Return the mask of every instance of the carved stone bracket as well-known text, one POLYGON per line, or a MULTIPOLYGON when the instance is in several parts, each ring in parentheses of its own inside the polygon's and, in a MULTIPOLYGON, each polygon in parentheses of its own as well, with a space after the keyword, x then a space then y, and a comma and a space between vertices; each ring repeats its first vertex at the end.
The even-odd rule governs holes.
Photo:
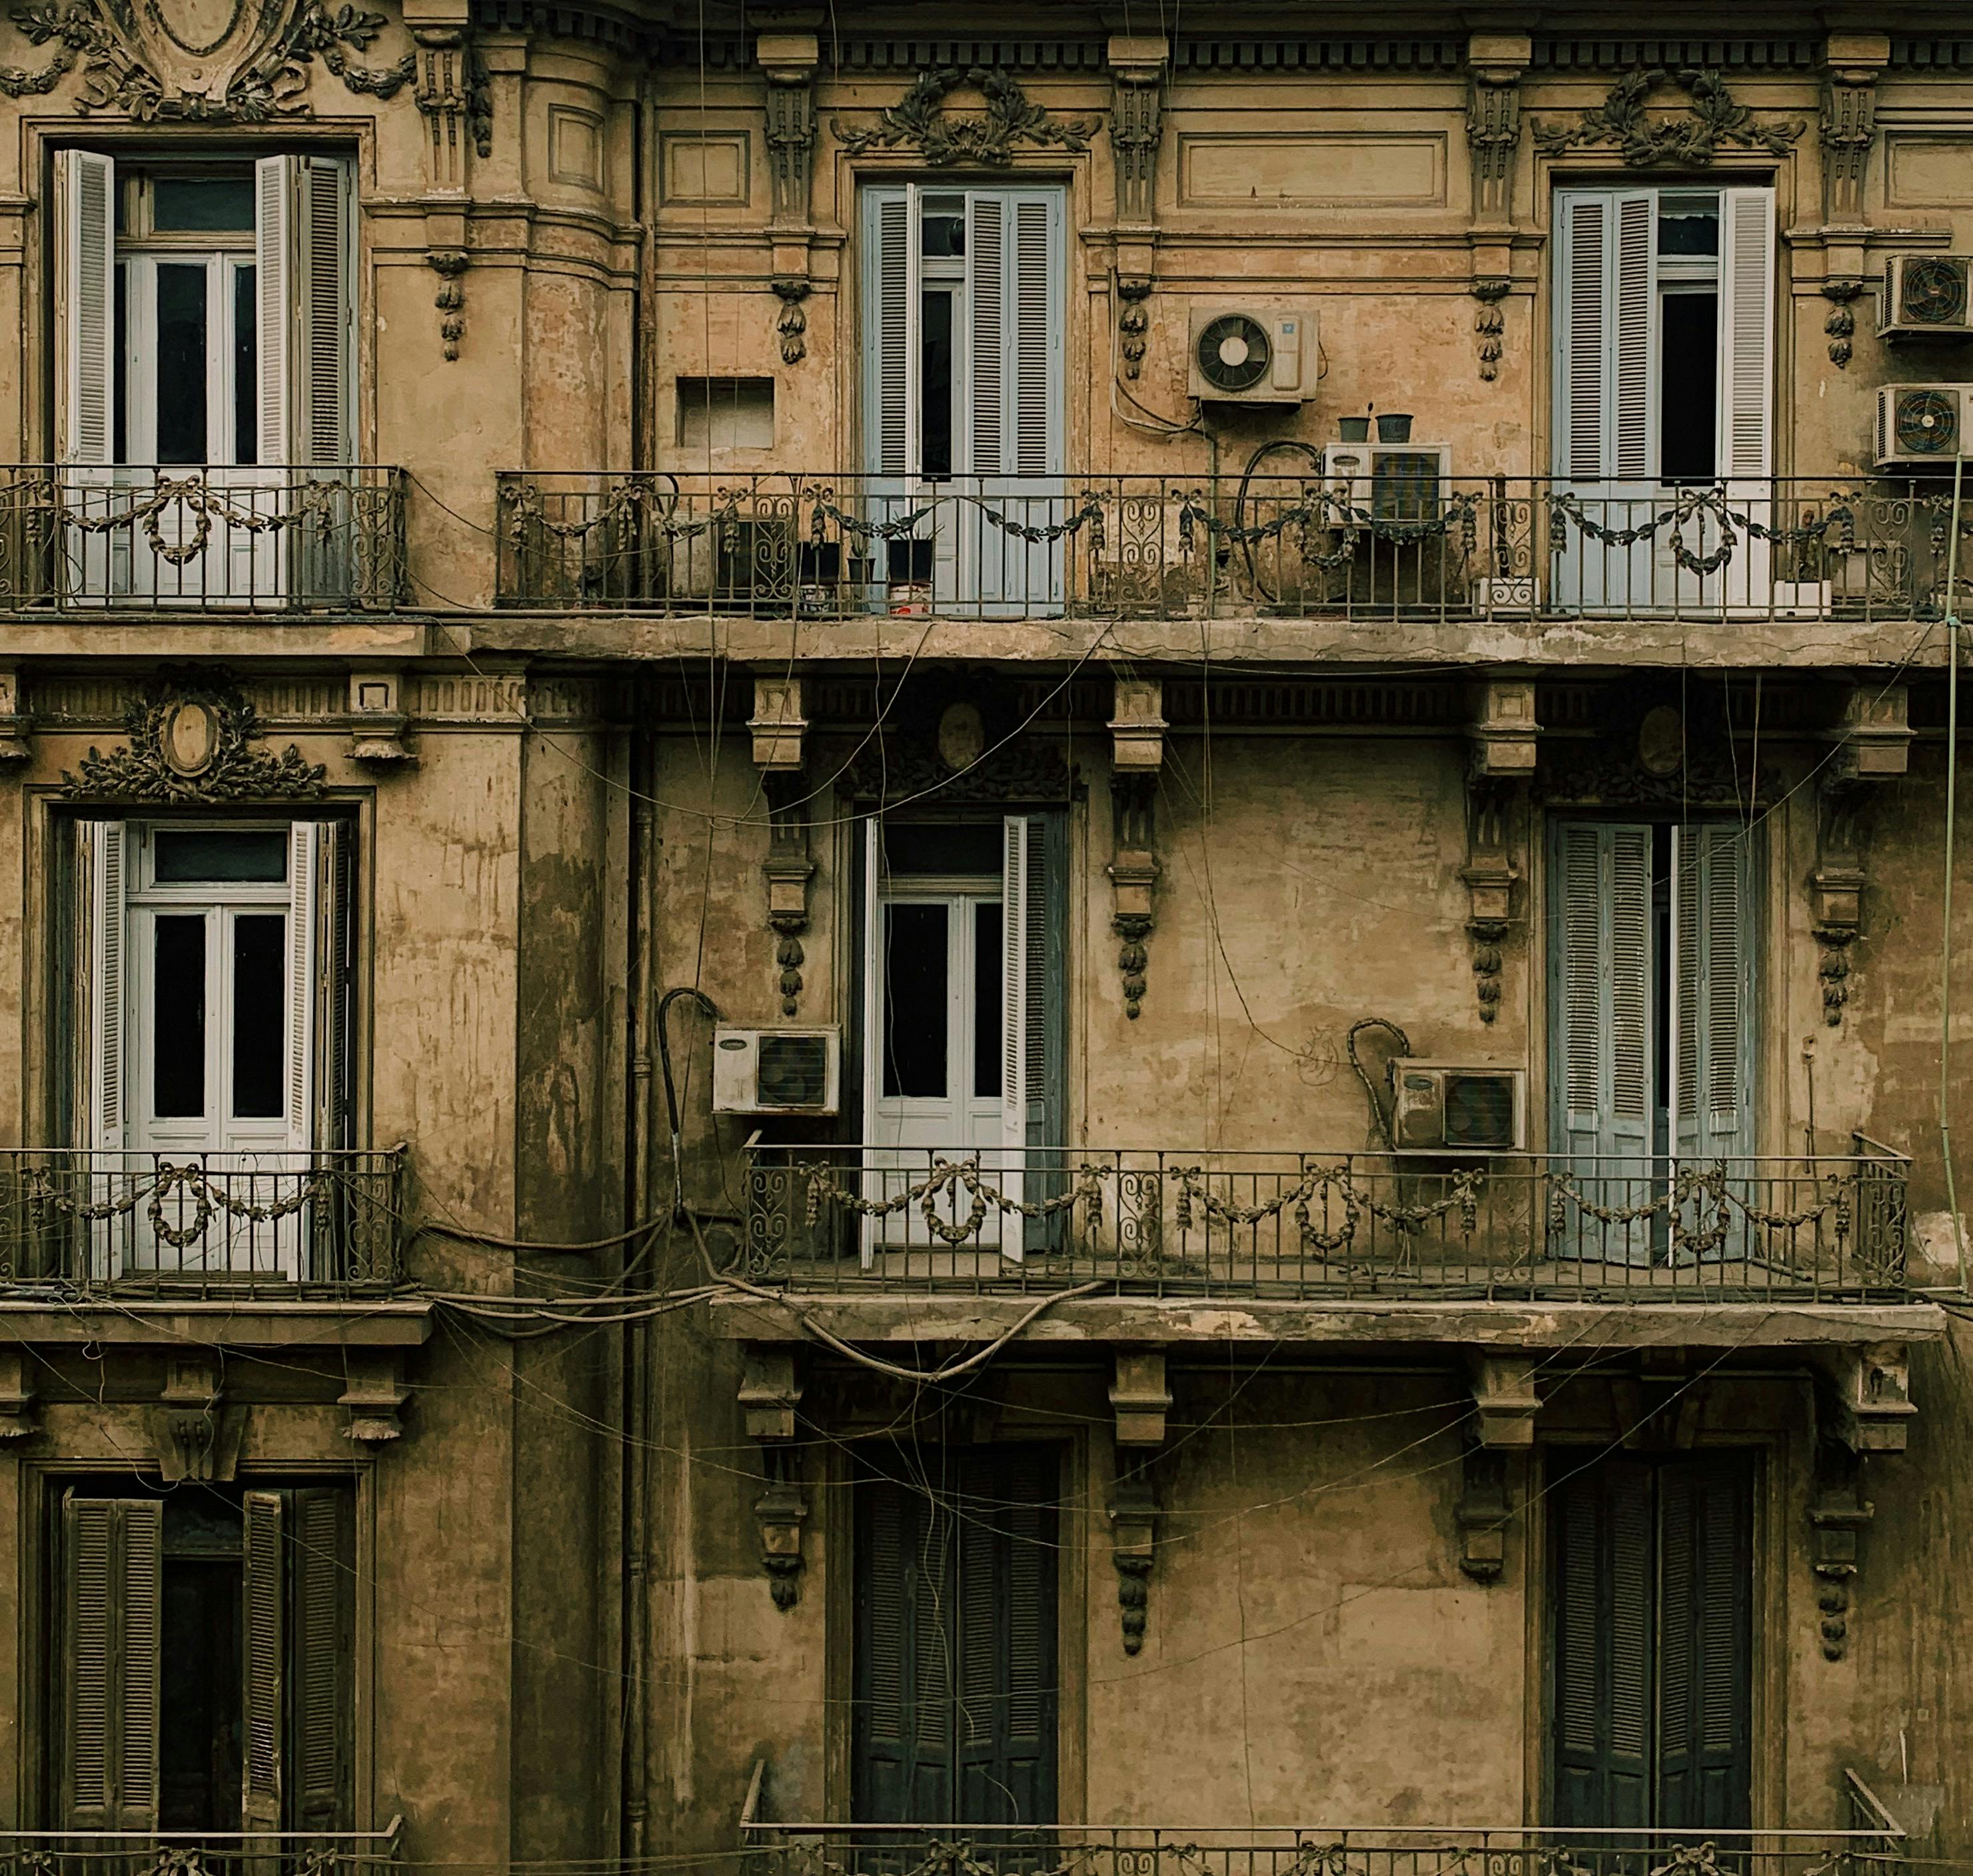
POLYGON ((968 164, 1003 169, 1012 165, 1016 144, 1082 152, 1098 126, 1091 120, 1055 121, 1026 97, 1018 80, 1009 72, 978 67, 935 68, 922 72, 895 105, 883 110, 875 127, 849 126, 833 120, 832 129, 846 154, 859 157, 880 149, 917 150, 932 165, 968 164), (986 102, 985 113, 977 116, 948 115, 945 101, 951 93, 964 87, 979 90, 986 102))
POLYGON ((165 1383, 149 1417, 154 1449, 163 1481, 228 1482, 235 1475, 244 1429, 244 1409, 224 1403, 221 1370, 218 1355, 208 1350, 170 1353, 166 1358, 165 1383))
POLYGON ((1829 340, 1827 352, 1831 362, 1840 368, 1846 368, 1853 355, 1856 323, 1854 305, 1866 290, 1866 283, 1860 278, 1844 277, 1826 280, 1821 288, 1823 296, 1831 303, 1831 309, 1825 319, 1824 331, 1829 340))
POLYGON ((747 1437, 763 1442, 791 1441, 795 1436, 796 1414, 803 1390, 797 1350, 791 1345, 750 1342, 744 1348, 741 1383, 738 1394, 747 1437))
POLYGON ((1825 1023, 1839 1027, 1850 991, 1867 874, 1864 823, 1874 785, 1906 773, 1911 738, 1907 686, 1895 685, 1880 689, 1854 686, 1846 702, 1837 751, 1818 784, 1817 862, 1810 878, 1814 937, 1822 952, 1819 970, 1825 1023))
POLYGON ((1526 1449, 1533 1445, 1536 1416, 1540 1404, 1533 1380, 1534 1358, 1520 1354, 1481 1356, 1475 1363, 1473 1383, 1479 1443, 1484 1449, 1526 1449))
POLYGON ((1142 770, 1125 770, 1112 774, 1111 785, 1114 827, 1114 859, 1108 870, 1113 885, 1113 928, 1122 943, 1118 958, 1127 1017, 1134 1020, 1139 1016, 1147 987, 1147 939, 1153 927, 1155 888, 1161 869, 1156 852, 1156 772, 1142 770))
POLYGON ((1117 280, 1118 356, 1124 377, 1134 381, 1140 377, 1147 347, 1150 320, 1147 303, 1154 283, 1148 278, 1120 278, 1117 280))
POLYGON ((1117 221, 1121 224, 1148 226, 1154 221, 1156 171, 1163 130, 1161 103, 1170 46, 1163 37, 1116 37, 1109 40, 1108 61, 1112 77, 1113 99, 1110 135, 1115 168, 1117 221))
POLYGON ((401 674, 395 668, 358 668, 351 670, 348 686, 348 703, 352 733, 350 754, 352 760, 378 769, 415 766, 418 758, 404 742, 410 719, 403 706, 401 674))
POLYGON ((1918 1410, 1909 1393, 1908 1349, 1905 1344, 1886 1342, 1830 1350, 1824 1358, 1833 1398, 1834 1437, 1855 1453, 1904 1452, 1909 1423, 1918 1410))
POLYGON ((470 255, 465 250, 440 248, 427 252, 426 263, 440 277, 433 304, 440 314, 440 328, 443 356, 447 362, 458 360, 464 329, 463 312, 465 302, 463 277, 470 264, 470 255))
POLYGON ((1749 107, 1736 103, 1722 74, 1716 70, 1651 68, 1631 72, 1615 83, 1601 106, 1582 113, 1574 124, 1536 124, 1533 133, 1538 149, 1553 158, 1572 149, 1611 145, 1629 167, 1708 165, 1723 148, 1758 149, 1777 157, 1786 155, 1808 127, 1802 123, 1761 123, 1749 107), (1675 85, 1685 93, 1689 112, 1683 119, 1652 120, 1647 107, 1653 93, 1666 85, 1675 85))
POLYGON ((416 68, 415 103, 430 126, 432 182, 435 190, 463 188, 464 174, 463 152, 468 143, 479 158, 490 158, 492 146, 492 74, 467 28, 457 25, 414 27, 416 68))
POLYGON ((258 718, 229 673, 219 667, 167 667, 125 711, 129 743, 106 755, 92 746, 74 772, 63 771, 61 794, 72 800, 191 804, 256 800, 318 800, 325 790, 326 768, 306 761, 293 744, 279 755, 249 746, 262 734, 258 718))
POLYGON ((797 277, 776 277, 770 284, 780 303, 780 310, 775 322, 780 355, 784 364, 798 364, 807 355, 807 319, 803 304, 813 290, 809 280, 797 277))
POLYGON ((1115 1439, 1119 1447, 1155 1447, 1163 1445, 1166 1436, 1166 1416, 1173 1401, 1166 1381, 1166 1357, 1161 1350, 1118 1347, 1114 1354, 1114 1379, 1108 1396, 1115 1414, 1115 1439))
POLYGON ((1535 686, 1524 680, 1490 680, 1479 686, 1477 716, 1469 726, 1471 752, 1467 785, 1468 859, 1460 876, 1469 889, 1468 931, 1480 1015, 1486 1023, 1496 1021, 1499 1012, 1504 946, 1516 920, 1515 889, 1520 874, 1513 853, 1517 809, 1536 767, 1538 748, 1535 686))
POLYGON ((350 1351, 346 1357, 345 1387, 338 1403, 349 1410, 348 1438, 360 1445, 379 1446, 398 1439, 403 1433, 402 1412, 411 1397, 403 1377, 401 1351, 391 1348, 350 1351))
POLYGON ((1133 1657, 1141 1652, 1148 1620, 1149 1583, 1154 1567, 1157 1510, 1154 1491, 1144 1469, 1121 1472, 1112 1488, 1108 1512, 1112 1541, 1112 1559, 1117 1573, 1120 1622, 1124 1651, 1133 1657))
POLYGON ((817 132, 813 85, 820 59, 819 39, 813 33, 762 33, 756 41, 756 59, 766 81, 767 142, 770 161, 771 217, 777 228, 807 229, 811 220, 811 179, 817 132))
POLYGON ((1461 1488, 1455 1514, 1461 1540, 1458 1562, 1463 1573, 1477 1583, 1498 1581, 1505 1569, 1507 1532, 1513 1513, 1510 1494, 1510 1456, 1507 1450, 1469 1442, 1462 1455, 1461 1488))
POLYGON ((1164 732, 1169 726, 1163 712, 1161 679, 1118 677, 1114 683, 1114 714, 1107 725, 1112 735, 1112 764, 1117 771, 1155 771, 1163 766, 1164 732))
POLYGON ((1851 1583, 1860 1567, 1861 1535, 1874 1516, 1874 1506, 1862 1496, 1863 1464, 1857 1455, 1838 1442, 1826 1440, 1818 1442, 1814 1485, 1808 1514, 1811 1531, 1811 1568, 1817 1580, 1816 1595, 1820 1645, 1824 1658, 1832 1662, 1843 1659, 1847 1651, 1851 1583))
POLYGON ((771 772, 765 783, 771 826, 769 852, 761 867, 767 891, 767 918, 770 929, 777 935, 777 990, 781 1014, 790 1018, 797 1015, 806 957, 802 940, 809 926, 808 891, 815 869, 810 858, 807 793, 804 779, 799 773, 771 772))
POLYGON ((28 760, 31 755, 31 720, 21 708, 18 671, 11 665, 0 665, 0 764, 28 760))
POLYGON ((18 1346, 0 1350, 0 1442, 10 1442, 30 1437, 38 1430, 35 1393, 30 1378, 29 1356, 25 1350, 18 1346))
POLYGON ((798 677, 757 676, 754 683, 754 711, 748 722, 752 740, 752 756, 757 766, 765 771, 799 771, 805 761, 804 739, 809 722, 803 713, 803 680, 798 677))
POLYGON ((1477 336, 1478 375, 1483 381, 1495 381, 1499 378, 1499 362, 1503 354, 1505 317, 1501 303, 1511 289, 1511 281, 1506 278, 1490 277, 1474 280, 1469 290, 1481 306, 1474 318, 1474 330, 1477 336))
POLYGON ((1516 163, 1521 136, 1520 83, 1532 57, 1532 39, 1524 34, 1486 33, 1472 34, 1467 47, 1469 86, 1467 136, 1472 170, 1474 214, 1484 224, 1504 224, 1512 221, 1516 163))
POLYGON ((1820 129, 1824 176, 1824 218, 1826 224, 1850 228, 1862 228, 1867 220, 1865 189, 1870 157, 1876 138, 1875 110, 1876 81, 1890 61, 1890 41, 1886 33, 1847 31, 1831 34, 1825 44, 1826 76, 1820 129))
POLYGON ((753 1506, 761 1538, 761 1560, 776 1608, 787 1612, 797 1603, 803 1568, 802 1531, 807 1514, 807 1495, 798 1478, 791 1443, 795 1436, 796 1412, 803 1390, 797 1352, 792 1346, 749 1343, 744 1351, 742 1380, 738 1393, 746 1434, 761 1444, 765 1489, 753 1506))

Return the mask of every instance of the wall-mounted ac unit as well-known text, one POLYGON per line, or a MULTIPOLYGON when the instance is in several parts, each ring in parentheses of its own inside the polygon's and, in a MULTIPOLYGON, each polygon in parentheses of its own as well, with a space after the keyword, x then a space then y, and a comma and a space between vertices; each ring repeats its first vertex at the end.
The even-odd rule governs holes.
POLYGON ((744 1029, 721 1026, 715 1031, 712 1107, 715 1112, 759 1115, 829 1115, 837 1112, 839 1098, 839 1036, 836 1028, 744 1029))
POLYGON ((1949 384, 1899 384, 1880 388, 1876 433, 1876 461, 1880 467, 1950 465, 1957 453, 1973 450, 1973 386, 1949 384))
POLYGON ((1327 519, 1339 526, 1349 520, 1422 521, 1438 518, 1449 490, 1451 467, 1449 445, 1354 442, 1329 444, 1324 450, 1324 483, 1333 505, 1327 519))
POLYGON ((1937 336, 1962 339, 1973 334, 1972 255, 1929 254, 1893 256, 1888 260, 1878 330, 1885 337, 1937 336))
POLYGON ((1446 1151, 1517 1151, 1525 1148, 1526 1070, 1401 1058, 1389 1067, 1393 1098, 1392 1135, 1397 1148, 1446 1151))
POLYGON ((1314 398, 1317 375, 1317 320, 1312 311, 1211 305, 1192 309, 1189 351, 1189 395, 1202 402, 1265 405, 1301 403, 1314 398))

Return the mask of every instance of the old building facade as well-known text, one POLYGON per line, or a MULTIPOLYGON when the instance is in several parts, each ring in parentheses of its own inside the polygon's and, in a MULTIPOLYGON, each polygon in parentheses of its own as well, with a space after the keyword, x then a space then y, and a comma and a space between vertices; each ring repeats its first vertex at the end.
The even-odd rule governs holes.
POLYGON ((1973 407, 1973 44, 1933 15, 1530 14, 1143 18, 1088 9, 754 9, 75 0, 15 12, 1 72, 0 286, 24 342, 0 388, 13 454, 0 527, 0 1823, 11 1853, 150 1868, 160 1842, 231 1864, 708 1865, 1176 1871, 1752 1868, 1973 1855, 1965 1230, 1951 1161, 1973 988, 1954 984, 1973 875, 1953 851, 1962 441, 1973 407))

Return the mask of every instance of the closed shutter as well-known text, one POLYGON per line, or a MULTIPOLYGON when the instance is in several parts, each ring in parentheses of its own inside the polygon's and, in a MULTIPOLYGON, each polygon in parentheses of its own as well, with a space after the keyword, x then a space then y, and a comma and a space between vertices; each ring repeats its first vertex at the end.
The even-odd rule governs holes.
POLYGON ((64 465, 106 465, 113 463, 117 364, 115 343, 115 164, 111 157, 70 149, 55 154, 57 329, 59 346, 57 409, 61 424, 56 455, 64 465))
POLYGON ((63 1527, 63 1759, 61 1784, 64 1829, 146 1832, 155 1828, 158 1814, 162 1510, 161 1501, 89 1498, 71 1495, 64 1501, 63 1527))
POLYGON ((862 271, 865 456, 868 473, 881 477, 901 478, 915 472, 915 372, 913 352, 916 328, 915 202, 913 192, 904 185, 866 186, 862 192, 862 271))
POLYGON ((1674 829, 1673 857, 1677 956, 1673 983, 1676 1002, 1676 1138, 1681 1154, 1745 1153, 1751 1150, 1751 1086, 1754 1061, 1753 912, 1749 833, 1736 824, 1686 825, 1674 829))
POLYGON ((283 467, 293 460, 291 343, 297 156, 280 156, 259 159, 255 164, 257 463, 265 467, 283 467))
MULTIPOLYGON (((1065 1189, 1068 1177, 1063 1148, 1066 1142, 1067 820, 1056 810, 1028 817, 1024 1006, 1027 1161, 1024 1194, 1029 1201, 1052 1200, 1065 1189)), ((1029 1252, 1061 1246, 1068 1220, 1058 1215, 1026 1221, 1023 1239, 1029 1252)))
POLYGON ((1029 941, 1029 840, 1032 823, 1026 816, 1011 815, 1003 817, 1001 1102, 1003 1110, 1003 1144, 1009 1167, 1019 1167, 1028 1140, 1029 941))
POLYGON ((244 1780, 243 1824, 249 1832, 274 1832, 282 1828, 284 1769, 284 1717, 287 1652, 285 1494, 250 1490, 244 1495, 242 1609, 244 1634, 242 1693, 244 1780))
POLYGON ((1765 480, 1772 474, 1776 269, 1774 194, 1769 188, 1728 188, 1720 192, 1719 325, 1722 341, 1718 461, 1724 479, 1765 480))
POLYGON ((1058 475, 1063 468, 1064 341, 1062 326, 1065 286, 1063 250, 1064 199, 1060 190, 1022 193, 1013 203, 1011 352, 1016 364, 1009 391, 1009 431, 1013 441, 1013 470, 1023 477, 1058 475))
POLYGON ((352 1144, 354 1099, 352 1027, 354 1018, 353 936, 353 828, 345 821, 331 820, 317 823, 316 964, 319 981, 316 1023, 318 1069, 314 1144, 318 1151, 346 1148, 352 1144))
POLYGON ((1555 199, 1562 246, 1558 261, 1556 472, 1570 480, 1643 480, 1654 473, 1657 321, 1656 286, 1656 195, 1651 191, 1565 191, 1555 199))
POLYGON ((967 197, 968 332, 967 378, 968 469, 973 475, 992 478, 1013 468, 1008 440, 1007 406, 1013 378, 1018 375, 1019 361, 1012 356, 1006 231, 1009 204, 1001 195, 975 192, 967 197))
POLYGON ((1550 844, 1551 1053, 1559 1131, 1572 1154, 1634 1156, 1648 1152, 1653 1098, 1651 1068, 1651 877, 1652 830, 1642 823, 1556 823, 1550 844))
POLYGON ((286 1494, 290 1560, 287 1747, 286 1758, 290 1829, 326 1833, 350 1828, 353 1814, 354 1533, 352 1495, 336 1487, 296 1488, 286 1494))
POLYGON ((309 820, 290 823, 289 868, 290 900, 286 925, 286 1039, 285 1107, 290 1149, 305 1152, 312 1146, 316 1110, 316 1051, 317 1006, 321 989, 316 974, 319 874, 321 824, 309 820))
POLYGON ((78 987, 77 1006, 83 1017, 90 1094, 87 1146, 101 1153, 119 1153, 127 1144, 126 1037, 128 841, 126 824, 120 822, 81 822, 77 827, 80 895, 87 909, 90 931, 86 978, 78 987))

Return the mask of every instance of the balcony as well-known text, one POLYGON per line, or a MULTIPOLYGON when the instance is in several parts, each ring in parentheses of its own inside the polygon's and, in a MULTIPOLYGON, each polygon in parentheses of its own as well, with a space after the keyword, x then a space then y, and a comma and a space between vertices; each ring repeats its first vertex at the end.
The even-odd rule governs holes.
POLYGON ((210 1298, 236 1304, 262 1298, 378 1296, 402 1287, 401 1223, 405 1150, 215 1154, 173 1157, 154 1153, 0 1148, 0 1292, 11 1303, 41 1298, 210 1298))
POLYGON ((0 1858, 8 1868, 41 1876, 322 1876, 332 1870, 391 1868, 401 1861, 402 1820, 394 1816, 384 1830, 368 1832, 0 1832, 0 1858))
POLYGON ((503 607, 582 611, 826 619, 881 614, 983 619, 1045 617, 1143 622, 1254 617, 1467 624, 1551 618, 1887 622, 1941 616, 1953 517, 1950 483, 1924 476, 1775 479, 1704 487, 1440 476, 1435 450, 1364 475, 1209 478, 1085 475, 916 483, 836 473, 713 476, 653 473, 509 471, 497 479, 498 600, 503 607))
POLYGON ((737 1274, 759 1288, 843 1295, 1059 1295, 1298 1303, 1893 1306, 1910 1300, 1906 1157, 1858 1135, 1848 1155, 1680 1161, 1506 1154, 1449 1161, 1418 1154, 1065 1148, 997 1155, 977 1150, 748 1144, 737 1274))
POLYGON ((0 607, 11 612, 119 612, 149 611, 217 614, 386 613, 406 599, 404 475, 394 467, 11 467, 0 470, 0 607))

